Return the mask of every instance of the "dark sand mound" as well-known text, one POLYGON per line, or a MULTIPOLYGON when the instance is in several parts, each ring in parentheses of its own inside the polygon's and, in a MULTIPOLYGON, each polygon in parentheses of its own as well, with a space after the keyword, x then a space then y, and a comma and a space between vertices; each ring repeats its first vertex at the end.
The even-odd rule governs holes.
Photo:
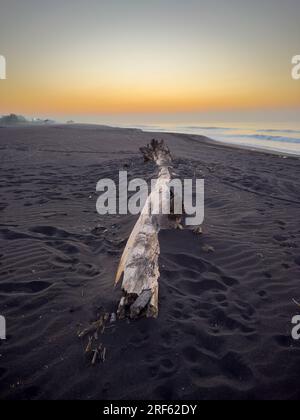
POLYGON ((300 208, 300 167, 298 158, 287 158, 225 147, 208 142, 205 138, 163 134, 175 157, 178 170, 182 177, 204 177, 206 184, 206 215, 203 235, 199 236, 187 231, 161 231, 160 315, 157 320, 142 320, 135 322, 119 322, 103 334, 103 342, 107 348, 107 362, 92 367, 84 354, 86 340, 80 341, 76 335, 80 324, 87 325, 102 310, 115 311, 120 292, 113 290, 113 280, 120 256, 136 218, 131 216, 99 216, 95 211, 97 181, 104 177, 117 179, 119 169, 127 168, 130 177, 146 176, 149 180, 155 167, 144 165, 137 150, 154 135, 136 130, 122 130, 105 127, 69 126, 2 128, 0 134, 1 163, 0 230, 0 314, 7 316, 8 340, 0 343, 0 395, 2 399, 100 399, 111 398, 142 399, 209 399, 255 398, 300 399, 300 343, 291 339, 291 318, 299 311, 291 299, 300 300, 299 284, 300 208))

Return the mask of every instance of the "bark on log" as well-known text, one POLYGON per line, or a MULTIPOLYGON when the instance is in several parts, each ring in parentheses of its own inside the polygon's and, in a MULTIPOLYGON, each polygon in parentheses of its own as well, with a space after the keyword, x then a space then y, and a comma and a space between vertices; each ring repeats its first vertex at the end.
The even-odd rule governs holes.
POLYGON ((120 261, 116 277, 116 284, 120 281, 122 274, 124 274, 122 286, 123 295, 119 303, 118 314, 119 318, 123 318, 126 316, 133 318, 143 315, 156 318, 158 315, 158 280, 160 275, 158 261, 160 250, 158 235, 166 216, 162 215, 161 211, 156 214, 149 213, 149 206, 154 206, 158 205, 157 200, 165 201, 168 197, 163 197, 164 192, 168 190, 168 184, 172 178, 172 158, 168 147, 161 141, 152 140, 151 144, 146 147, 140 149, 144 157, 145 162, 152 161, 156 163, 158 167, 158 172, 157 181, 154 189, 148 197, 143 210, 130 236, 120 261), (161 197, 158 192, 162 193, 161 197))

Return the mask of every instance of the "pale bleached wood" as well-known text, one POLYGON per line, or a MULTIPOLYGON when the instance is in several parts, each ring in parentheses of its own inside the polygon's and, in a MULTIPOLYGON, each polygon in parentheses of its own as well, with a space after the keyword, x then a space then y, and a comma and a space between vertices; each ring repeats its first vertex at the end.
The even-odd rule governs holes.
POLYGON ((169 199, 162 195, 168 191, 167 185, 172 180, 172 160, 170 152, 163 141, 152 140, 151 144, 144 148, 140 148, 146 162, 147 161, 154 161, 157 165, 159 169, 155 187, 147 199, 143 210, 129 238, 118 267, 116 278, 116 285, 121 278, 122 274, 124 274, 122 285, 123 295, 119 304, 118 315, 121 319, 127 315, 134 319, 141 314, 145 314, 148 317, 157 317, 158 313, 158 281, 160 274, 158 261, 160 252, 158 234, 162 224, 164 216, 160 212, 157 214, 150 214, 149 209, 150 204, 156 205, 159 198, 158 191, 162 191, 161 201, 169 199))

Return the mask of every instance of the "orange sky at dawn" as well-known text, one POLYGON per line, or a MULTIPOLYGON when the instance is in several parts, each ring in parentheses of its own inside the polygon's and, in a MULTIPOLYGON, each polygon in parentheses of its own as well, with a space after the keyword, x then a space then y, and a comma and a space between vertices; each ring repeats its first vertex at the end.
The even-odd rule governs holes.
POLYGON ((219 1, 165 1, 141 2, 133 1, 123 2, 116 0, 111 2, 91 1, 88 8, 83 1, 72 2, 73 8, 67 9, 72 4, 67 1, 62 5, 56 0, 41 10, 35 0, 30 0, 25 4, 5 1, 1 7, 0 26, 0 54, 5 55, 7 62, 7 80, 0 82, 0 113, 16 112, 27 115, 50 114, 73 115, 113 113, 155 113, 269 108, 300 108, 300 82, 295 82, 291 76, 291 59, 297 52, 297 42, 300 38, 300 29, 297 20, 300 10, 299 2, 289 0, 290 8, 276 0, 254 1, 250 4, 231 0, 226 3, 219 1))

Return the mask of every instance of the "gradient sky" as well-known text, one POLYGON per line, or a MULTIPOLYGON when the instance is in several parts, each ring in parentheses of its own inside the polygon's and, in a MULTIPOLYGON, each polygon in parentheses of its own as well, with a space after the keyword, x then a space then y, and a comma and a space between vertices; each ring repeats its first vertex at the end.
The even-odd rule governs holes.
POLYGON ((28 115, 70 116, 87 115, 154 113, 241 112, 245 110, 274 109, 300 109, 300 83, 291 79, 291 57, 300 53, 300 0, 294 0, 138 0, 17 0, 0 0, 0 53, 7 58, 7 81, 0 81, 0 113, 16 112, 28 115))

